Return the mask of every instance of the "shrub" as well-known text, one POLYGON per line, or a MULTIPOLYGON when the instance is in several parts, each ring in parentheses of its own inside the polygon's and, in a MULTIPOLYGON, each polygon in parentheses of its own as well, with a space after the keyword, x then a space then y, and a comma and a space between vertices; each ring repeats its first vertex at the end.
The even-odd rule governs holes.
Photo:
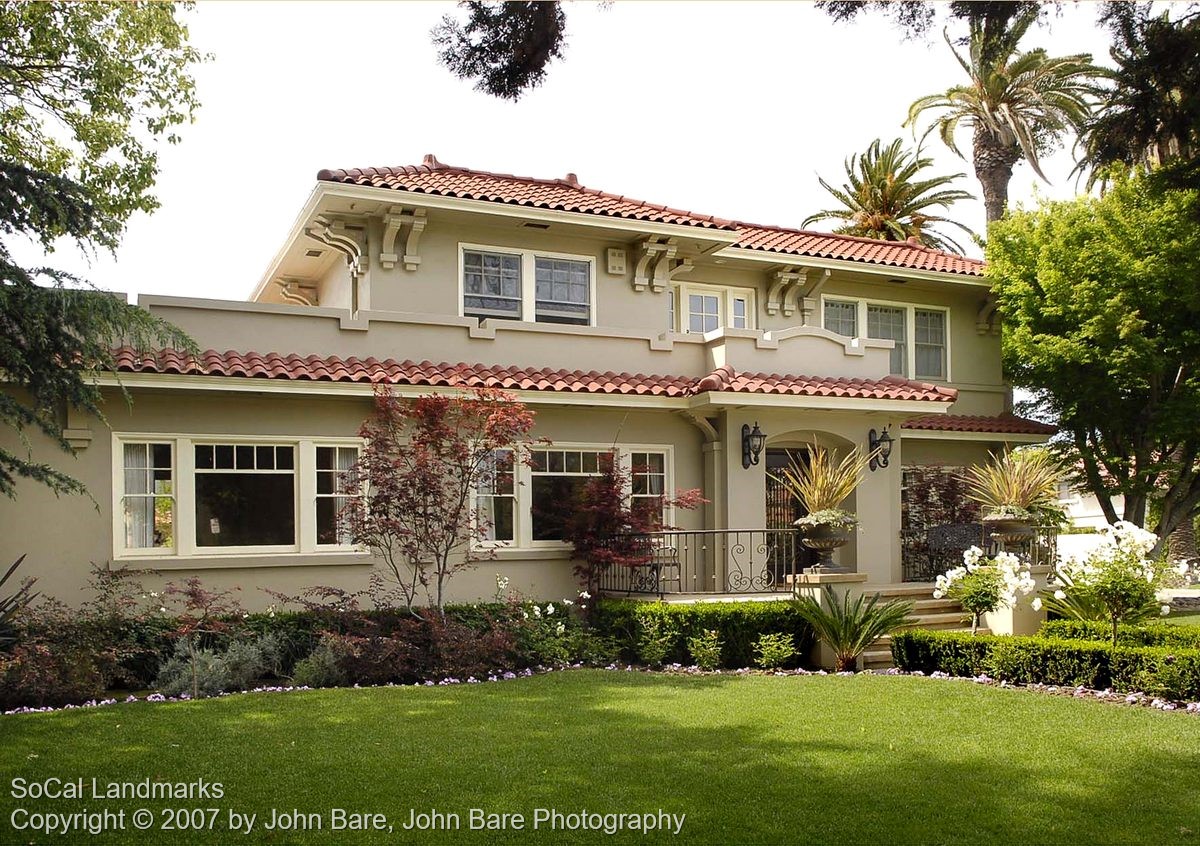
POLYGON ((718 632, 712 629, 708 629, 689 638, 687 643, 689 652, 696 665, 703 670, 710 671, 718 669, 721 664, 722 650, 723 646, 718 632))
POLYGON ((756 658, 755 663, 763 669, 773 669, 781 667, 795 657, 796 653, 794 641, 791 635, 779 633, 761 635, 756 642, 755 647, 756 658))
POLYGON ((945 596, 958 601, 971 616, 973 634, 977 632, 982 615, 1004 607, 1015 607, 1018 597, 1032 592, 1036 584, 1025 565, 1013 553, 1001 552, 991 559, 985 558, 982 550, 975 545, 963 552, 963 565, 952 569, 937 577, 933 594, 935 600, 945 596))
POLYGON ((215 696, 231 689, 230 675, 226 664, 215 650, 190 647, 181 640, 177 645, 175 652, 161 667, 155 683, 156 689, 165 696, 177 696, 186 693, 194 697, 206 697, 215 696))
POLYGON ((642 662, 651 666, 661 666, 674 650, 680 633, 671 625, 671 621, 666 616, 648 616, 640 619, 641 629, 638 639, 638 657, 642 662))
POLYGON ((337 687, 347 684, 347 678, 340 663, 338 654, 331 643, 325 639, 321 639, 310 654, 296 663, 293 670, 292 683, 298 686, 316 688, 337 687))
POLYGON ((59 706, 100 698, 104 690, 104 676, 94 650, 85 651, 56 649, 43 642, 21 642, 6 653, 0 653, 0 708, 59 706))
MULTIPOLYGON (((1174 625, 1153 622, 1139 625, 1123 625, 1118 627, 1118 646, 1165 646, 1200 649, 1200 627, 1174 625)), ((1111 635, 1110 625, 1098 621, 1078 620, 1053 620, 1043 624, 1039 631, 1039 636, 1072 640, 1110 641, 1111 635)))
POLYGON ((893 636, 893 656, 901 670, 929 672, 939 671, 957 675, 988 675, 1015 683, 1038 683, 1066 686, 1084 686, 1097 689, 1111 688, 1124 692, 1137 691, 1172 699, 1200 700, 1200 649, 1153 646, 1113 646, 1106 642, 1039 637, 975 636, 952 632, 910 631, 893 636))
POLYGON ((660 618, 670 623, 669 651, 663 658, 664 662, 688 660, 686 645, 689 639, 709 630, 717 631, 723 645, 721 667, 732 669, 754 666, 754 647, 761 634, 782 633, 793 635, 798 655, 807 656, 813 643, 813 630, 792 602, 786 601, 674 604, 623 599, 606 599, 595 605, 594 628, 601 636, 613 639, 626 660, 639 660, 638 643, 644 620, 660 618))

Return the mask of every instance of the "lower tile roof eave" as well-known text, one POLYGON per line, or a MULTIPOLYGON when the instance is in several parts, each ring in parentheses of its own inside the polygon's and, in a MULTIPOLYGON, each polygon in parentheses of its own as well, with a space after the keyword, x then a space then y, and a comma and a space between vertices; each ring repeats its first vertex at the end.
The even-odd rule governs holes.
MULTIPOLYGON (((707 407, 768 407, 821 410, 903 412, 919 412, 925 415, 946 413, 953 403, 946 401, 742 392, 711 391, 689 396, 672 396, 644 393, 609 393, 574 391, 508 390, 526 404, 543 405, 626 407, 630 405, 675 410, 701 409, 707 407)), ((368 382, 337 382, 324 380, 274 379, 254 377, 135 372, 123 372, 118 376, 106 373, 95 377, 99 386, 137 389, 309 396, 371 397, 375 386, 368 382)), ((459 393, 463 388, 425 385, 391 385, 393 393, 399 396, 416 396, 446 392, 459 393)))
POLYGON ((1054 435, 1050 434, 1020 433, 993 431, 951 431, 905 428, 901 425, 903 440, 931 440, 994 443, 1000 442, 1007 443, 1034 444, 1047 442, 1054 435))

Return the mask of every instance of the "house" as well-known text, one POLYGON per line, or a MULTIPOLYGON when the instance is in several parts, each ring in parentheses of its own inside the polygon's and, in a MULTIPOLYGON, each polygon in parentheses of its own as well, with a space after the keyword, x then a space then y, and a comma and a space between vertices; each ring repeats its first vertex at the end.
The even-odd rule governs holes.
POLYGON ((891 456, 869 473, 847 506, 861 517, 861 529, 833 560, 876 584, 899 584, 906 576, 901 540, 905 472, 974 464, 1006 445, 1043 441, 1052 430, 1014 415, 1001 370, 999 322, 981 261, 920 247, 726 220, 584 187, 577 178, 526 178, 449 166, 428 155, 416 166, 321 171, 289 234, 246 302, 144 295, 138 304, 187 331, 206 352, 195 361, 170 349, 148 357, 122 352, 120 381, 133 395, 131 408, 120 400, 115 378, 105 377, 108 425, 69 412, 63 432, 78 452, 74 461, 37 442, 34 450, 84 481, 94 498, 58 499, 31 483, 0 510, 0 562, 24 553, 42 591, 75 602, 91 562, 151 569, 176 580, 196 574, 216 587, 241 586, 246 606, 266 604, 261 586, 291 594, 313 584, 364 587, 374 562, 338 528, 337 477, 357 456, 357 428, 371 410, 372 382, 385 381, 403 396, 486 384, 511 390, 538 412, 535 436, 550 439, 511 486, 481 492, 481 505, 495 515, 496 559, 454 580, 450 593, 463 600, 492 596, 497 572, 530 597, 561 598, 574 590, 569 550, 548 504, 595 471, 598 455, 612 448, 638 471, 635 496, 700 487, 709 501, 704 510, 668 515, 683 534, 657 542, 669 565, 652 572, 650 589, 686 593, 772 592, 812 559, 785 545, 796 511, 768 473, 816 442, 839 450, 889 437, 891 456), (761 454, 747 455, 745 432, 765 435, 761 454))

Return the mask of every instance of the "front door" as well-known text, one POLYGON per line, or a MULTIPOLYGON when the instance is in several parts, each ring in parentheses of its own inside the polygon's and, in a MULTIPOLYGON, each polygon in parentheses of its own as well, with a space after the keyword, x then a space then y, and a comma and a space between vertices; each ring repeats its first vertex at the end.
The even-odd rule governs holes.
POLYGON ((806 511, 800 503, 776 477, 793 462, 803 465, 807 462, 807 451, 799 448, 767 448, 766 455, 765 526, 768 530, 768 539, 772 546, 777 586, 783 589, 791 588, 785 581, 786 575, 817 564, 817 553, 800 545, 795 535, 773 530, 791 530, 795 520, 805 515, 806 511))

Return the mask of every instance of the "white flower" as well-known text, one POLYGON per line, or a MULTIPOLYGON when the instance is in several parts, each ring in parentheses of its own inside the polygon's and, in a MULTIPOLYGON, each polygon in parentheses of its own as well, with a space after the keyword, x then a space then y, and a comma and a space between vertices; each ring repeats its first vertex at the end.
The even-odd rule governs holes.
POLYGON ((1034 611, 1040 611, 1042 608, 1042 601, 1040 597, 1035 597, 1031 604, 1034 611))
POLYGON ((533 614, 535 618, 541 618, 542 614, 540 607, 535 604, 532 607, 533 614))
POLYGON ((574 603, 572 600, 568 599, 561 600, 561 604, 568 607, 573 605, 574 603))
POLYGON ((555 631, 557 635, 561 636, 565 634, 565 625, 561 622, 557 624, 555 631))
POLYGON ((1189 575, 1190 567, 1187 562, 1180 562, 1176 565, 1175 569, 1178 575, 1183 576, 1189 575))
POLYGON ((1059 589, 1054 592, 1054 598, 1057 600, 1062 601, 1066 599, 1066 594, 1063 590, 1059 589))
POLYGON ((591 597, 590 593, 585 590, 579 594, 580 599, 590 599, 591 597))
POLYGON ((164 614, 167 613, 167 608, 163 607, 160 607, 159 611, 164 614))
POLYGON ((1165 604, 1161 606, 1161 615, 1164 616, 1168 615, 1170 613, 1171 609, 1170 605, 1165 604))
POLYGON ((545 612, 548 616, 552 616, 555 610, 553 603, 548 603, 546 607, 545 612))
POLYGON ((944 594, 941 590, 937 590, 935 589, 932 594, 934 599, 939 599, 943 598, 944 594))

